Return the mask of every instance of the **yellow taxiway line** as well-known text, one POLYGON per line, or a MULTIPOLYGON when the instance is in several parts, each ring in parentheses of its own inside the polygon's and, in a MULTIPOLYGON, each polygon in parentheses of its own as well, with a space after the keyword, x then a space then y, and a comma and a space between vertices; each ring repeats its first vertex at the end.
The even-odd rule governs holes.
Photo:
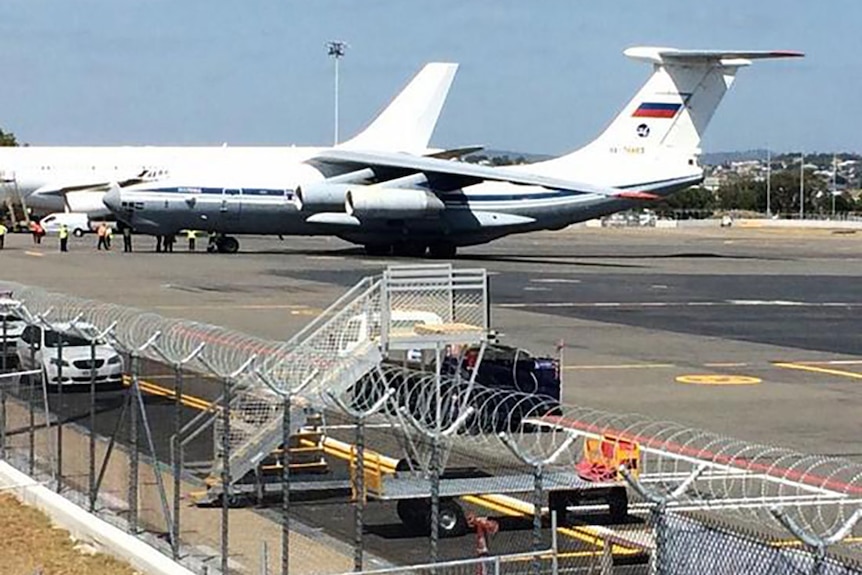
POLYGON ((833 375, 855 379, 862 379, 862 373, 823 367, 807 364, 778 362, 773 364, 777 367, 824 374, 833 375))

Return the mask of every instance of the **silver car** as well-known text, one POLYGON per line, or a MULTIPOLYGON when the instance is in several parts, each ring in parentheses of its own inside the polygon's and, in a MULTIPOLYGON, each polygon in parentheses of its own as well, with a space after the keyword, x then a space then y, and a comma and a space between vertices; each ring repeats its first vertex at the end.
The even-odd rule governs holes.
MULTIPOLYGON (((94 362, 90 340, 76 335, 69 323, 54 324, 54 329, 46 329, 40 326, 32 325, 26 326, 17 342, 17 354, 22 369, 41 369, 49 385, 89 385, 95 370, 95 383, 100 384, 121 384, 124 364, 122 358, 112 346, 105 342, 96 342, 94 362), (62 341, 62 350, 59 349, 62 341)), ((90 325, 76 324, 77 328, 86 332, 90 325)))

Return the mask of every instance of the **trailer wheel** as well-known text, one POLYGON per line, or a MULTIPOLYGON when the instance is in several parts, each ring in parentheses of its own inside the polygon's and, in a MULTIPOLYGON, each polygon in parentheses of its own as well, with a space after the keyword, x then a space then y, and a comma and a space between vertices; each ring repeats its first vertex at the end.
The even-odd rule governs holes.
POLYGON ((466 518, 462 508, 455 500, 450 499, 440 500, 439 511, 439 519, 438 532, 441 538, 456 537, 467 534, 468 527, 466 518))
POLYGON ((402 458, 396 463, 395 470, 397 472, 410 472, 418 468, 418 464, 411 458, 402 458))
POLYGON ((399 518, 405 526, 414 531, 418 531, 427 530, 430 517, 430 508, 427 502, 423 500, 398 500, 396 506, 396 511, 399 518))
POLYGON ((614 487, 609 493, 607 497, 607 501, 609 508, 610 519, 615 523, 624 523, 628 516, 628 498, 626 489, 622 487, 614 487))
POLYGON ((569 491, 552 491, 548 493, 549 508, 549 512, 556 512, 558 524, 562 526, 568 525, 568 508, 570 505, 575 506, 578 504, 572 502, 572 497, 569 491))

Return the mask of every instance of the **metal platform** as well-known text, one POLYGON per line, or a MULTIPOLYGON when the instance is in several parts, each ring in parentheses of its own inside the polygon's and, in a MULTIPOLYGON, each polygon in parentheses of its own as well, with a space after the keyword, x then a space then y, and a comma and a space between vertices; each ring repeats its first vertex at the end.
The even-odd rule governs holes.
MULTIPOLYGON (((439 491, 441 497, 457 497, 469 495, 530 493, 534 490, 534 478, 532 474, 515 474, 485 477, 453 478, 440 478, 439 491)), ((380 500, 418 499, 431 496, 431 480, 416 473, 397 473, 388 475, 382 475, 378 484, 374 482, 366 483, 368 495, 380 500)), ((542 477, 543 491, 603 489, 616 486, 616 483, 597 483, 585 481, 573 473, 563 472, 547 472, 542 477)))

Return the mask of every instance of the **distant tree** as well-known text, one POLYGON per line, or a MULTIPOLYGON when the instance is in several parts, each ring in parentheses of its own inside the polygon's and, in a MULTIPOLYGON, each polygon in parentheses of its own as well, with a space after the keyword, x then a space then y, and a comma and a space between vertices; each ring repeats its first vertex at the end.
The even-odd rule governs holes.
POLYGON ((697 219, 710 217, 716 206, 716 199, 714 194, 708 189, 701 187, 693 187, 675 193, 654 205, 655 211, 661 216, 682 219, 697 219))
POLYGON ((18 144, 14 134, 12 133, 7 133, 0 129, 0 146, 7 147, 18 146, 18 144))

